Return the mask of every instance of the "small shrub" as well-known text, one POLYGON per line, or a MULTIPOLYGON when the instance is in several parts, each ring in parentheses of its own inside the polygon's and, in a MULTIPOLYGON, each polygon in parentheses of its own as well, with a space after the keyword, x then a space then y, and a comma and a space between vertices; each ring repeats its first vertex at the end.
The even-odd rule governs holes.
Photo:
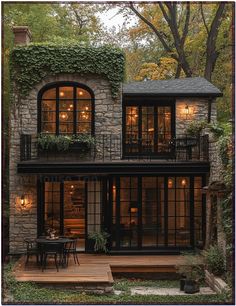
POLYGON ((225 270, 225 262, 223 253, 221 249, 216 245, 211 245, 208 250, 203 251, 203 253, 205 260, 206 265, 208 270, 212 273, 217 276, 220 276, 224 274, 225 270))
POLYGON ((187 133, 188 135, 196 137, 200 136, 201 133, 203 129, 207 126, 207 122, 205 121, 194 121, 190 123, 187 129, 187 133))

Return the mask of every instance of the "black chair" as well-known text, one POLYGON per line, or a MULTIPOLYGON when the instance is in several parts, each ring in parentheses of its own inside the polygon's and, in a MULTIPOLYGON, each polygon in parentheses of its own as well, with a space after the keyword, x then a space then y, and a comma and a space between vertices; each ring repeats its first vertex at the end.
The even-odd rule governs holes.
POLYGON ((27 265, 29 261, 30 256, 36 256, 37 264, 39 263, 39 258, 40 252, 38 247, 35 241, 33 240, 28 239, 24 239, 24 242, 26 246, 26 258, 25 265, 27 265))
POLYGON ((66 243, 64 249, 64 255, 66 260, 66 264, 68 267, 69 258, 70 254, 72 254, 74 259, 74 263, 79 265, 79 260, 77 254, 76 245, 77 247, 77 238, 75 238, 70 242, 66 243))
POLYGON ((46 269, 47 259, 49 256, 53 256, 54 258, 54 262, 58 273, 59 269, 58 266, 63 263, 63 253, 64 247, 62 243, 52 242, 51 243, 43 244, 41 244, 41 256, 42 272, 46 269), (58 258, 59 256, 59 260, 58 262, 58 258))

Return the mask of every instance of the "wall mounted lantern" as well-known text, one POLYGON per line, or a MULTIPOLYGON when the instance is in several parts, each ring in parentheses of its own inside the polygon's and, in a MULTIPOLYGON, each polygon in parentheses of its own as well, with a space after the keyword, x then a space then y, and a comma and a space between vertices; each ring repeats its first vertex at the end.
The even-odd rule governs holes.
POLYGON ((30 194, 22 194, 21 196, 17 196, 15 201, 16 203, 16 208, 18 211, 22 211, 29 210, 31 208, 32 204, 32 198, 30 194))
POLYGON ((190 113, 189 107, 186 103, 184 110, 184 113, 186 117, 186 119, 187 119, 190 113))

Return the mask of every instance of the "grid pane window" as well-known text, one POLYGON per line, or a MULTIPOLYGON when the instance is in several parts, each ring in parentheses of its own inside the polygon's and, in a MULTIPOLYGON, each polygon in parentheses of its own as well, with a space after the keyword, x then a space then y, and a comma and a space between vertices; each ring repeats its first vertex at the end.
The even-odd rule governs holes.
POLYGON ((142 105, 126 106, 125 111, 125 153, 132 154, 132 153, 145 154, 156 154, 167 153, 171 151, 170 145, 170 141, 173 135, 172 126, 172 110, 171 106, 160 106, 155 104, 146 106, 142 105))
POLYGON ((82 88, 78 87, 74 85, 70 86, 62 86, 56 85, 55 88, 48 89, 43 93, 41 103, 41 133, 62 134, 68 135, 73 134, 79 134, 83 133, 90 134, 92 133, 92 115, 93 109, 92 98, 89 92, 82 88))

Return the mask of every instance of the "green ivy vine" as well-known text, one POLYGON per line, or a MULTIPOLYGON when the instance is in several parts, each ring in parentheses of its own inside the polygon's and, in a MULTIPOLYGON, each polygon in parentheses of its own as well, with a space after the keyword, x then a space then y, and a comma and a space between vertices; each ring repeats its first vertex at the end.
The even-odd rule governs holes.
POLYGON ((123 51, 117 48, 107 46, 97 47, 87 47, 79 45, 72 45, 36 44, 32 44, 25 46, 18 46, 13 49, 10 59, 11 75, 11 81, 13 79, 22 96, 26 95, 35 85, 48 75, 56 75, 60 73, 78 73, 83 74, 92 73, 106 76, 111 84, 112 97, 115 98, 118 93, 120 84, 124 78, 125 57, 123 51))

